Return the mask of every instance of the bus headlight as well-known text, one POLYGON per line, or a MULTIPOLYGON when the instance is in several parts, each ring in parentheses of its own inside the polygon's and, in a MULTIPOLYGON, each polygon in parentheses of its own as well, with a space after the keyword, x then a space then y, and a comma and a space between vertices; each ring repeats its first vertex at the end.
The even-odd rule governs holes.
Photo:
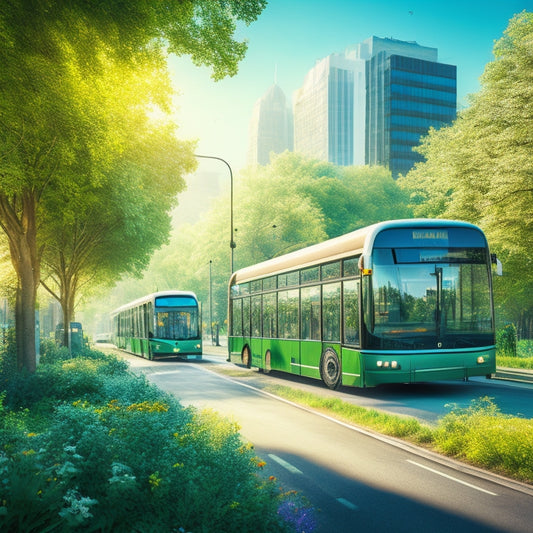
POLYGON ((485 360, 484 356, 478 356, 477 358, 477 362, 478 364, 482 364, 486 361, 485 360))
POLYGON ((390 368, 395 370, 401 368, 401 365, 397 362, 399 361, 385 361, 379 360, 377 361, 376 362, 376 366, 379 368, 390 368))
POLYGON ((200 349, 201 347, 200 343, 199 345, 198 343, 196 346, 196 349, 200 349))

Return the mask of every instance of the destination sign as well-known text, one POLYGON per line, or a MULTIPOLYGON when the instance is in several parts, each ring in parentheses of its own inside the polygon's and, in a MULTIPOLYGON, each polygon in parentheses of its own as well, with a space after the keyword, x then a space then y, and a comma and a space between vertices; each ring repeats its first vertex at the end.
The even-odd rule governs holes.
POLYGON ((448 240, 448 230, 414 230, 412 233, 413 240, 448 240))

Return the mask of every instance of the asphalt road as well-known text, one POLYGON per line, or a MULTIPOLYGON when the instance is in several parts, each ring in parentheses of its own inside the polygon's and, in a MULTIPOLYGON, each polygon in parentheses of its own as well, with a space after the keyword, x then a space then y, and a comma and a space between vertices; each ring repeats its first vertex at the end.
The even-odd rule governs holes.
MULTIPOLYGON (((130 362, 132 370, 142 372, 161 388, 176 395, 183 405, 212 408, 239 423, 243 437, 253 443, 258 455, 267 462, 263 475, 275 475, 285 490, 293 489, 302 492, 318 510, 318 532, 411 532, 415 531, 448 532, 531 532, 533 519, 533 488, 507 481, 441 458, 418 448, 360 430, 277 399, 254 387, 253 380, 228 378, 209 369, 215 364, 225 364, 222 355, 215 355, 214 362, 147 361, 131 356, 125 356, 130 362)), ((400 392, 390 390, 380 401, 389 404, 399 404, 405 401, 400 392)), ((317 390, 316 382, 304 384, 317 390)), ((450 390, 443 385, 440 395, 450 390)), ((419 395, 428 394, 428 390, 420 389, 419 395)))

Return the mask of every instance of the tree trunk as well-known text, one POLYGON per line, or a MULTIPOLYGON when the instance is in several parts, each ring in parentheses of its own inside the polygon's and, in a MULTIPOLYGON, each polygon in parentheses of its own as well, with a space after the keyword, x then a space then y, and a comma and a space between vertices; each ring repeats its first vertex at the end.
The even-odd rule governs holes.
POLYGON ((64 334, 63 345, 71 349, 71 339, 69 333, 70 328, 70 324, 74 319, 74 295, 72 291, 66 291, 61 293, 61 297, 60 302, 62 310, 64 329, 64 334))
POLYGON ((5 196, 0 197, 0 220, 9 242, 11 259, 18 278, 17 302, 15 311, 16 327, 17 365, 20 370, 25 369, 30 372, 34 372, 36 368, 36 342, 35 332, 36 322, 35 317, 37 294, 37 290, 40 280, 40 263, 37 245, 36 226, 36 200, 32 191, 25 191, 19 204, 16 197, 11 203, 5 196))

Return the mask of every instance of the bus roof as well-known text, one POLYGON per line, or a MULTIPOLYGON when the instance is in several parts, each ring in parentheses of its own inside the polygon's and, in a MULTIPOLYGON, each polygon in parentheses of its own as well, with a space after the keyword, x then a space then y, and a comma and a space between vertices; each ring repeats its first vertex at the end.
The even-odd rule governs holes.
POLYGON ((466 222, 438 219, 404 219, 381 222, 311 246, 238 270, 231 276, 230 285, 254 280, 266 276, 284 273, 299 268, 310 267, 326 261, 333 261, 352 256, 369 253, 377 234, 385 229, 413 227, 466 227, 480 229, 476 226, 466 222))
POLYGON ((193 297, 197 302, 197 298, 194 292, 188 291, 184 291, 171 290, 167 291, 161 291, 150 294, 145 296, 123 305, 116 309, 112 311, 111 315, 114 315, 125 310, 136 307, 145 303, 152 302, 158 297, 171 296, 178 296, 193 297))

